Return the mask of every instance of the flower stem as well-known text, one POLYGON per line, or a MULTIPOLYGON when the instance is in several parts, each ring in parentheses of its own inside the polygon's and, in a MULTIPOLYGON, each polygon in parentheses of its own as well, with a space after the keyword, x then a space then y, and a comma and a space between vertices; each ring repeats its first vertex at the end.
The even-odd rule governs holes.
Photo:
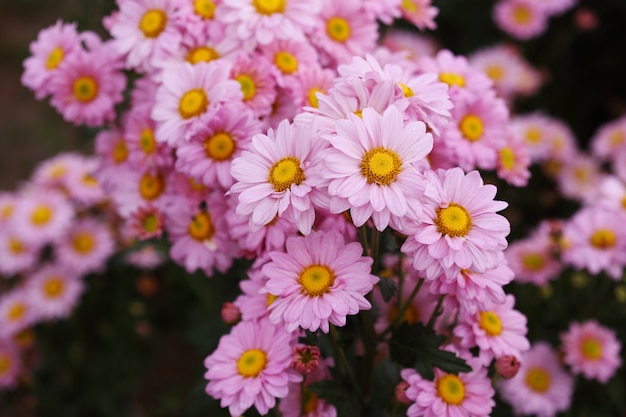
POLYGON ((405 313, 410 306, 413 300, 421 288, 425 280, 421 277, 420 279, 407 299, 403 306, 399 309, 397 314, 393 321, 384 330, 378 337, 380 339, 384 338, 393 328, 399 325, 402 321, 405 313))
POLYGON ((445 294, 442 294, 439 298, 436 306, 432 313, 427 325, 427 327, 431 327, 433 326, 436 319, 439 316, 440 312, 441 306, 445 297, 445 294))
POLYGON ((349 363, 347 359, 344 351, 339 345, 339 337, 335 326, 331 324, 330 327, 330 338, 333 348, 333 349, 351 384, 359 397, 362 397, 361 390, 356 380, 349 363))

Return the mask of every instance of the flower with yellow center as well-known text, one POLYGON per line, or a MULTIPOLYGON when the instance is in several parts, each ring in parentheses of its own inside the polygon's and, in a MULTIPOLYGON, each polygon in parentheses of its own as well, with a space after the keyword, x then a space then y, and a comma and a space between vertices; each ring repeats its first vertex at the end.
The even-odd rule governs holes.
POLYGON ((337 16, 327 19, 326 26, 326 31, 329 37, 333 40, 340 43, 344 43, 350 38, 351 34, 351 27, 348 21, 344 18, 337 16))
POLYGON ((6 319, 10 322, 14 322, 19 320, 23 318, 27 311, 27 306, 23 302, 17 301, 10 306, 7 310, 6 315, 6 319))
POLYGON ((204 143, 205 152, 208 157, 216 161, 224 161, 230 159, 236 149, 236 143, 228 132, 218 132, 206 139, 204 143))
POLYGON ((211 0, 194 0, 193 3, 194 13, 205 19, 209 20, 214 18, 215 11, 217 7, 215 3, 211 0))
POLYGON ((268 180, 272 185, 276 192, 281 192, 290 188, 292 184, 300 185, 306 179, 303 171, 300 165, 300 161, 294 157, 285 157, 274 163, 269 172, 269 176, 268 180))
POLYGON ((602 344, 597 340, 593 338, 589 337, 582 341, 580 347, 580 351, 584 358, 588 360, 593 361, 599 360, 602 356, 603 352, 602 344))
POLYGON ((488 66, 485 70, 486 75, 495 82, 501 81, 504 77, 505 73, 505 69, 500 65, 494 64, 488 66))
POLYGON ((159 9, 150 9, 144 13, 139 23, 139 28, 143 33, 146 38, 155 38, 159 36, 165 28, 168 19, 167 15, 163 10, 159 9))
POLYGON ((78 253, 82 255, 86 255, 90 253, 95 249, 96 243, 95 239, 91 233, 86 231, 77 233, 72 237, 72 246, 74 250, 78 253))
POLYGON ((498 315, 492 311, 485 311, 483 312, 479 312, 479 318, 480 316, 479 324, 480 328, 482 328, 488 336, 497 336, 501 334, 503 329, 502 327, 502 323, 498 315))
POLYGON ((53 216, 53 212, 52 208, 44 204, 40 204, 31 212, 30 219, 31 223, 36 226, 41 227, 46 225, 52 220, 53 216))
POLYGON ((465 385, 458 376, 451 374, 447 374, 437 379, 436 384, 437 395, 446 403, 449 405, 460 405, 463 401, 465 397, 465 385))
POLYGON ((46 60, 46 69, 48 70, 52 70, 57 68, 63 59, 64 57, 64 52, 62 48, 60 47, 55 47, 49 54, 46 60))
POLYGON ((531 144, 531 145, 540 143, 542 141, 543 137, 542 131, 540 129, 531 127, 526 130, 524 136, 527 143, 531 144))
POLYGON ((536 272, 541 270, 545 267, 546 263, 546 259, 543 255, 539 253, 529 252, 522 255, 521 262, 524 267, 531 271, 536 272))
POLYGON ((244 351, 237 361, 237 372, 245 378, 256 377, 264 370, 267 365, 267 355, 262 349, 249 349, 244 351))
POLYGON ((258 13, 264 15, 270 15, 276 13, 283 13, 287 4, 287 0, 253 0, 252 3, 258 13))
POLYGON ((402 162, 399 156, 395 151, 381 147, 376 147, 366 152, 363 157, 360 166, 361 173, 366 179, 368 183, 387 186, 394 182, 402 170, 402 162))
POLYGON ((291 53, 287 51, 278 51, 274 56, 274 63, 282 73, 287 74, 292 74, 296 72, 298 68, 298 61, 296 57, 291 53))
POLYGON ((451 202, 448 207, 436 209, 436 218, 434 219, 434 223, 441 234, 453 237, 463 237, 467 235, 472 227, 472 219, 468 211, 462 206, 451 202))
POLYGON ((192 64, 196 64, 200 62, 209 62, 220 58, 220 54, 213 48, 205 46, 194 48, 189 51, 186 57, 186 61, 192 64))
POLYGON ((402 0, 401 3, 401 9, 407 13, 408 14, 413 14, 417 12, 418 10, 418 6, 414 1, 410 0, 402 0))
POLYGON ((507 170, 513 169, 516 165, 516 157, 514 151, 509 147, 505 147, 499 150, 499 163, 501 167, 507 170))
POLYGON ((65 288, 65 284, 62 278, 55 276, 51 276, 43 282, 42 289, 43 294, 48 298, 56 298, 60 296, 64 293, 65 288))
POLYGON ((518 4, 512 12, 513 14, 513 18, 516 23, 521 25, 525 25, 531 22, 533 15, 532 10, 528 7, 524 5, 518 4))
POLYGON ((319 297, 329 292, 335 280, 335 275, 332 269, 325 265, 312 265, 305 268, 299 275, 298 282, 301 286, 301 293, 311 297, 319 297))
POLYGON ((525 381, 527 386, 533 391, 539 393, 543 393, 547 391, 550 387, 551 383, 551 379, 550 375, 544 368, 538 367, 533 367, 528 370, 526 374, 525 381))
POLYGON ((213 224, 209 213, 205 211, 202 211, 197 214, 193 216, 188 226, 188 232, 191 237, 198 241, 204 242, 205 241, 211 240, 215 233, 215 229, 213 224))
POLYGON ((147 172, 141 178, 139 184, 139 192, 142 198, 149 201, 157 199, 161 195, 165 189, 165 179, 161 173, 157 173, 156 175, 152 175, 151 173, 147 172))
POLYGON ((79 101, 83 103, 88 103, 92 101, 96 98, 98 94, 99 88, 97 81, 92 77, 88 76, 81 76, 74 80, 73 85, 73 89, 74 97, 79 101))
POLYGON ((209 104, 206 92, 200 88, 187 91, 181 98, 179 102, 179 108, 178 108, 180 116, 184 119, 189 119, 203 114, 206 110, 209 104))
POLYGON ((409 98, 414 96, 414 93, 412 89, 407 85, 403 83, 398 83, 398 84, 401 88, 405 97, 409 98))
POLYGON ((467 114, 469 115, 464 116, 460 122, 459 125, 460 130, 464 138, 471 142, 479 141, 482 138, 484 130, 484 125, 482 120, 478 116, 471 114, 467 114))
POLYGON ((240 74, 235 78, 240 84, 242 92, 244 97, 244 101, 250 100, 255 97, 256 93, 256 85, 252 77, 248 75, 244 74, 240 74))
POLYGON ((594 248, 603 250, 612 248, 616 245, 617 241, 617 237, 615 233, 611 230, 607 228, 600 228, 593 233, 589 239, 589 242, 594 248))
POLYGON ((10 252, 16 255, 20 254, 25 252, 26 248, 22 241, 13 237, 10 237, 8 243, 8 248, 10 252))

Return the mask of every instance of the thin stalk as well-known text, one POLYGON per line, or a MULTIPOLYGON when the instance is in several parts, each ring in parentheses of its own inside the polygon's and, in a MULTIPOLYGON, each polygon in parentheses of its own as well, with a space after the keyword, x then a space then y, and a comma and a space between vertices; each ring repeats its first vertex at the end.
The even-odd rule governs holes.
POLYGON ((427 327, 432 327, 434 324, 435 320, 440 313, 438 312, 441 308, 441 306, 445 297, 445 294, 442 294, 439 298, 436 306, 432 313, 427 325, 427 327))
POLYGON ((372 229, 371 246, 371 256, 373 259, 372 270, 372 274, 378 275, 379 253, 380 232, 375 228, 372 229))
POLYGON ((392 323, 390 323, 378 337, 380 339, 384 338, 392 329, 400 324, 402 320, 405 313, 410 306, 413 300, 421 288, 425 280, 421 277, 420 279, 404 304, 398 311, 398 312, 392 323))
POLYGON ((363 226, 358 227, 358 234, 360 242, 363 248, 363 254, 365 255, 369 255, 369 248, 367 238, 367 230, 365 225, 361 225, 363 226))
POLYGON ((361 390, 357 382, 350 366, 348 362, 343 349, 339 345, 338 338, 338 334, 335 326, 331 324, 330 327, 330 338, 334 351, 350 382, 360 399, 362 397, 361 390))

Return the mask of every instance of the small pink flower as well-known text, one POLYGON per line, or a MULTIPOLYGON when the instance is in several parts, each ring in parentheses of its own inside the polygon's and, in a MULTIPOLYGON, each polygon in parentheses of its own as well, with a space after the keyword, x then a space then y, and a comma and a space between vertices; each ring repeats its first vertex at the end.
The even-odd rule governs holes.
POLYGON ((86 218, 73 223, 63 238, 59 240, 55 247, 58 259, 61 263, 69 266, 81 274, 103 270, 109 258, 113 253, 115 249, 115 244, 109 226, 93 218, 86 218))
POLYGON ((41 268, 30 277, 27 282, 27 291, 30 302, 38 317, 48 320, 68 317, 78 302, 84 290, 84 285, 80 276, 73 267, 75 265, 69 264, 57 264, 55 265, 47 265, 41 268))
POLYGON ((237 323, 241 320, 241 312, 238 307, 234 304, 230 302, 226 302, 222 305, 221 314, 222 320, 227 324, 231 325, 235 325, 237 323))
POLYGON ((16 386, 19 374, 22 369, 22 363, 19 350, 16 344, 9 339, 0 339, 0 389, 9 389, 16 386))
POLYGON ((402 17, 412 23, 421 30, 429 29, 433 30, 437 28, 437 26, 434 20, 440 10, 432 5, 432 0, 403 0, 401 4, 402 17))
POLYGON ((493 13, 496 24, 505 32, 517 39, 526 40, 536 37, 543 33, 547 27, 548 14, 539 5, 540 2, 529 0, 503 0, 496 4, 493 13))
POLYGON ((9 292, 5 292, 0 297, 0 340, 8 339, 14 336, 21 331, 29 327, 39 318, 36 314, 36 310, 32 303, 31 299, 27 290, 23 287, 17 287, 9 292))
POLYGON ((164 215, 159 209, 148 203, 148 204, 139 206, 131 214, 129 221, 129 225, 133 234, 137 239, 142 240, 153 238, 160 238, 164 229, 164 215))

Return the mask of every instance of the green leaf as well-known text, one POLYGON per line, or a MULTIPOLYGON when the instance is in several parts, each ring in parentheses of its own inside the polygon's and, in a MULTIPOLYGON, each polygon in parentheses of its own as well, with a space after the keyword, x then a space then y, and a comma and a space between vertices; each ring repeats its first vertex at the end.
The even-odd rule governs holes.
POLYGON ((462 358, 457 357, 455 353, 439 349, 446 339, 445 336, 436 334, 432 329, 426 327, 420 323, 410 324, 403 322, 398 328, 394 329, 392 336, 389 342, 389 349, 392 359, 404 367, 410 367, 416 369, 422 377, 430 380, 434 379, 434 367, 438 368, 445 372, 456 374, 460 372, 470 372, 471 369, 462 358))
POLYGON ((307 385, 308 390, 318 395, 318 397, 335 406, 338 416, 347 417, 362 417, 362 405, 350 389, 338 382, 339 378, 334 378, 330 380, 324 380, 307 385))

